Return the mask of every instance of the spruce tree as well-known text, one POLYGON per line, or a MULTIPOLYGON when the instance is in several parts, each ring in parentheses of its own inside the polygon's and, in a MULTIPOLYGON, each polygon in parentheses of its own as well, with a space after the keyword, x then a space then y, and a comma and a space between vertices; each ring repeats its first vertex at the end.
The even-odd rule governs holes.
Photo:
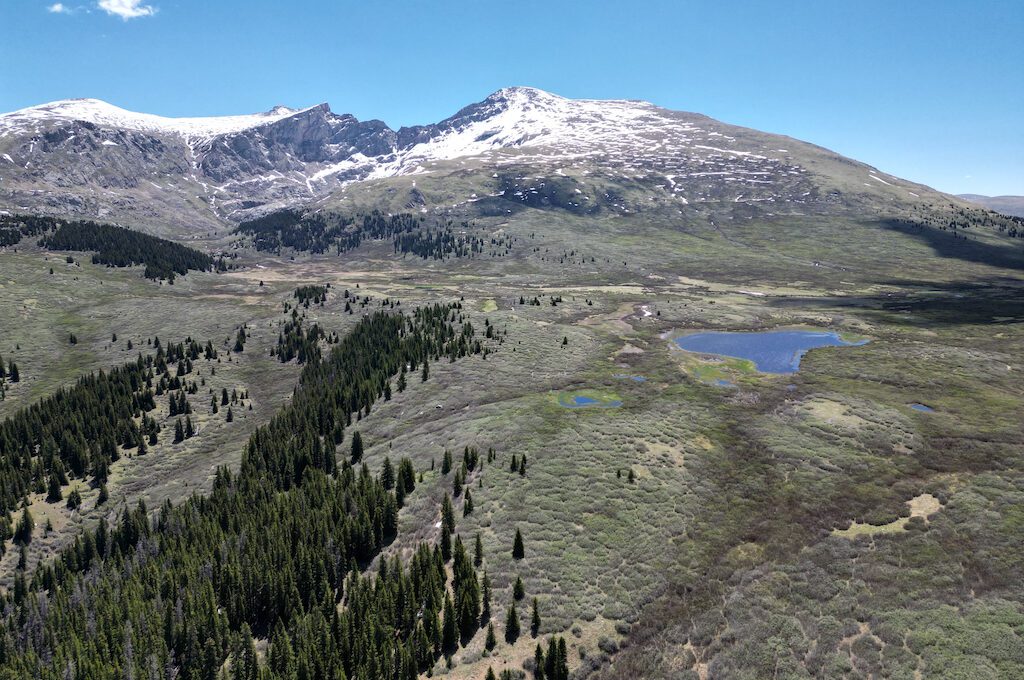
POLYGON ((545 657, 540 643, 537 643, 534 654, 534 680, 545 680, 545 657))
POLYGON ((485 621, 490 621, 491 617, 491 589, 490 580, 488 574, 485 572, 482 579, 481 592, 482 605, 480 618, 481 624, 485 621))
POLYGON ((482 565, 483 559, 483 547, 480 533, 478 531, 475 538, 474 551, 474 566, 479 567, 482 565))
POLYGON ((493 623, 488 623, 486 636, 485 641, 485 648, 487 651, 491 651, 495 648, 496 644, 496 637, 494 632, 493 623))
POLYGON ((445 656, 451 656, 457 648, 458 642, 455 611, 450 594, 446 593, 443 608, 442 635, 442 651, 445 656))
POLYGON ((534 596, 532 603, 531 626, 531 633, 532 637, 536 638, 538 634, 541 625, 541 621, 538 609, 538 599, 534 596))
POLYGON ((523 559, 525 555, 523 539, 520 531, 517 527, 516 531, 512 553, 513 558, 517 560, 523 559))
POLYGON ((421 382, 427 382, 429 375, 429 364, 427 359, 425 356, 423 363, 422 371, 421 376, 421 382))
POLYGON ((353 434, 351 446, 351 463, 354 465, 361 461, 364 453, 362 438, 359 431, 355 431, 353 434))
POLYGON ((454 532, 455 526, 455 520, 453 507, 451 497, 446 493, 443 499, 442 504, 441 512, 442 528, 450 533, 454 532))
POLYGON ((175 429, 175 433, 173 443, 177 444, 181 442, 185 439, 185 434, 182 422, 180 418, 176 420, 175 429))
POLYGON ((12 383, 16 383, 20 382, 20 372, 18 367, 15 362, 11 361, 8 367, 8 371, 9 381, 12 383))
POLYGON ((508 611, 505 624, 505 640, 510 644, 514 644, 520 635, 520 624, 514 601, 508 611))
POLYGON ((525 590, 523 582, 520 575, 519 577, 518 575, 513 587, 513 596, 516 601, 522 600, 525 596, 525 590))
POLYGON ((60 481, 56 473, 51 473, 48 482, 48 490, 46 500, 50 503, 55 503, 60 501, 63 499, 60 481))
POLYGON ((395 474, 394 469, 389 457, 386 456, 382 466, 380 477, 381 482, 385 489, 391 490, 395 485, 395 474))
POLYGON ((25 507, 15 530, 13 538, 15 543, 19 545, 26 545, 30 543, 32 539, 32 533, 34 526, 34 520, 28 507, 25 507))

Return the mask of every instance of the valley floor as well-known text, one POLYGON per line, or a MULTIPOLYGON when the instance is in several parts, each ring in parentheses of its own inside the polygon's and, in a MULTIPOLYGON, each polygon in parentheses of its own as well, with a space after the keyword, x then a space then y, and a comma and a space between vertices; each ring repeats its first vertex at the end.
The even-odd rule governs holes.
MULTIPOLYGON (((507 337, 494 354, 432 364, 430 381, 416 379, 357 423, 371 470, 407 455, 424 478, 400 513, 398 538, 383 554, 409 557, 420 540, 438 540, 441 502, 452 481, 438 470, 445 450, 494 449, 498 457, 470 481, 476 510, 455 524, 466 544, 482 537, 499 641, 517 577, 526 585, 521 615, 536 596, 543 621, 538 635, 485 652, 482 630, 433 674, 470 679, 531 663, 536 642, 564 635, 572 670, 602 678, 920 677, 1019 677, 1024 674, 1024 583, 1020 547, 1024 531, 1024 283, 1012 272, 935 255, 908 238, 901 247, 913 264, 894 277, 867 270, 873 254, 826 269, 798 251, 782 261, 758 242, 748 252, 713 234, 704 250, 686 251, 698 236, 678 235, 681 256, 668 259, 619 235, 564 244, 564 234, 552 225, 543 238, 551 248, 593 250, 598 257, 572 265, 526 253, 529 230, 520 227, 521 249, 506 261, 436 262, 398 258, 373 243, 348 256, 274 257, 247 251, 228 274, 190 273, 171 286, 141 279, 137 269, 111 269, 29 247, 0 253, 0 357, 18 360, 23 378, 0 403, 0 418, 9 416, 90 371, 116 366, 150 350, 148 339, 213 341, 224 359, 199 368, 198 436, 174 445, 167 436, 144 457, 122 458, 111 473, 111 502, 96 508, 96 490, 83 488, 84 504, 75 512, 38 494, 29 498, 39 526, 50 520, 54 529, 29 545, 29 569, 52 556, 85 528, 143 498, 151 508, 210 490, 216 465, 238 466, 247 436, 290 398, 301 368, 270 356, 296 286, 331 283, 327 303, 299 310, 327 331, 343 334, 383 300, 401 300, 401 308, 459 300, 479 330, 488 324, 507 337), (828 328, 869 344, 812 350, 794 375, 760 374, 744 364, 684 353, 670 342, 675 334, 699 329, 742 330, 792 327, 828 328), (207 389, 249 393, 233 423, 209 413, 207 389), (372 299, 369 307, 344 312, 343 289, 372 299), (251 330, 243 353, 227 352, 242 324, 251 330), (579 394, 597 400, 597 407, 566 408, 565 400, 579 394), (510 559, 516 529, 525 537, 525 559, 510 559), (630 253, 622 268, 608 261, 616 247, 630 253), (513 456, 529 460, 525 474, 509 469, 513 456)), ((0 562, 0 584, 10 589, 18 554, 10 549, 0 562)), ((157 413, 165 428, 174 424, 162 399, 157 413)), ((751 245, 745 229, 729 235, 751 245)))

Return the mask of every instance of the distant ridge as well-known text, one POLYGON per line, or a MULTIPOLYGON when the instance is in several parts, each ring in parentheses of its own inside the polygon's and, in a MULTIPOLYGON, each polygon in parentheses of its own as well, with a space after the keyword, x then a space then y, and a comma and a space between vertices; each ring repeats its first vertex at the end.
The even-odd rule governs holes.
POLYGON ((1006 215, 1024 217, 1024 196, 1007 195, 997 196, 989 196, 974 194, 959 194, 958 197, 967 201, 978 204, 1006 215))

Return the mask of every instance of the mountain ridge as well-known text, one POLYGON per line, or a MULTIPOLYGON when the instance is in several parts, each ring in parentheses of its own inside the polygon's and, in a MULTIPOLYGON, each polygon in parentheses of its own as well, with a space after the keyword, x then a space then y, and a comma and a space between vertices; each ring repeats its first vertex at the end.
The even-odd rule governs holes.
MULTIPOLYGON (((568 190, 585 195, 584 185, 597 175, 617 184, 642 181, 658 200, 680 209, 698 203, 779 205, 823 201, 836 203, 841 195, 875 204, 917 200, 958 201, 921 185, 899 179, 824 148, 792 138, 729 125, 700 114, 674 111, 638 100, 568 99, 533 87, 506 87, 438 122, 392 129, 384 121, 334 113, 327 102, 300 109, 277 106, 263 113, 216 117, 172 118, 136 113, 94 99, 64 100, 0 115, 0 207, 106 219, 128 219, 148 225, 167 223, 195 231, 237 222, 271 210, 322 201, 355 182, 453 171, 477 173, 476 187, 460 199, 503 190, 488 179, 511 167, 544 175, 574 177, 577 185, 568 190)), ((630 210, 612 199, 607 204, 630 210)))

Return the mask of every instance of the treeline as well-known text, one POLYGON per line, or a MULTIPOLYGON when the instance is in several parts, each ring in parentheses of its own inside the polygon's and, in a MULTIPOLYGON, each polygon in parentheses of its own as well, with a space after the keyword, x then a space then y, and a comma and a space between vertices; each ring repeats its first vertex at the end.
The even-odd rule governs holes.
POLYGON ((0 247, 15 245, 25 236, 38 236, 55 229, 64 221, 52 217, 29 215, 0 215, 0 247))
MULTIPOLYGON (((415 678, 490 621, 489 588, 457 536, 450 555, 422 544, 405 568, 397 559, 381 561, 375 576, 359 573, 396 534, 399 503, 417 484, 411 461, 403 459, 396 474, 374 476, 360 460, 363 448, 358 432, 351 436, 351 458, 337 466, 335 451, 353 420, 367 414, 394 378, 421 367, 426 380, 428 362, 463 356, 473 344, 473 331, 457 304, 419 308, 410 316, 380 311, 364 318, 324 359, 306 364, 292 402, 249 438, 238 475, 219 468, 209 497, 194 496, 176 508, 167 503, 153 520, 144 505, 123 512, 114 527, 102 523, 28 580, 19 571, 12 592, 0 597, 0 677, 56 679, 173 677, 190 680, 230 677, 238 680, 316 678, 415 678), (256 653, 255 638, 270 640, 264 661, 256 653), (454 576, 449 594, 445 565, 450 559, 454 576)), ((444 518, 446 530, 455 526, 450 507, 444 518)))
MULTIPOLYGON (((155 444, 156 424, 144 416, 156 407, 155 398, 166 390, 181 389, 183 376, 191 370, 191 362, 199 357, 204 348, 193 340, 162 346, 157 338, 155 355, 143 357, 107 372, 101 371, 80 378, 74 385, 19 411, 0 423, 0 513, 9 513, 30 493, 43 493, 54 480, 66 485, 69 478, 89 479, 97 487, 106 481, 110 464, 120 458, 120 451, 137 448, 147 436, 155 444), (171 376, 168 365, 176 366, 176 375, 171 376)), ((208 342, 204 354, 211 357, 212 347, 208 342)))
POLYGON ((111 225, 82 221, 61 223, 53 234, 45 237, 39 242, 41 246, 55 250, 94 251, 92 263, 118 267, 145 265, 145 277, 153 279, 167 279, 173 282, 175 275, 185 275, 189 270, 206 271, 214 267, 214 260, 209 256, 194 249, 143 233, 111 225))
POLYGON ((241 223, 235 232, 251 236, 257 250, 281 254, 282 248, 321 254, 333 249, 339 254, 355 249, 365 240, 392 240, 395 254, 412 254, 425 259, 445 259, 451 257, 472 257, 482 254, 488 246, 492 246, 492 256, 506 255, 511 245, 511 238, 487 238, 467 234, 474 226, 464 221, 458 227, 450 221, 428 225, 425 217, 406 213, 387 215, 376 210, 359 218, 331 212, 304 212, 292 209, 285 209, 259 218, 241 223))

